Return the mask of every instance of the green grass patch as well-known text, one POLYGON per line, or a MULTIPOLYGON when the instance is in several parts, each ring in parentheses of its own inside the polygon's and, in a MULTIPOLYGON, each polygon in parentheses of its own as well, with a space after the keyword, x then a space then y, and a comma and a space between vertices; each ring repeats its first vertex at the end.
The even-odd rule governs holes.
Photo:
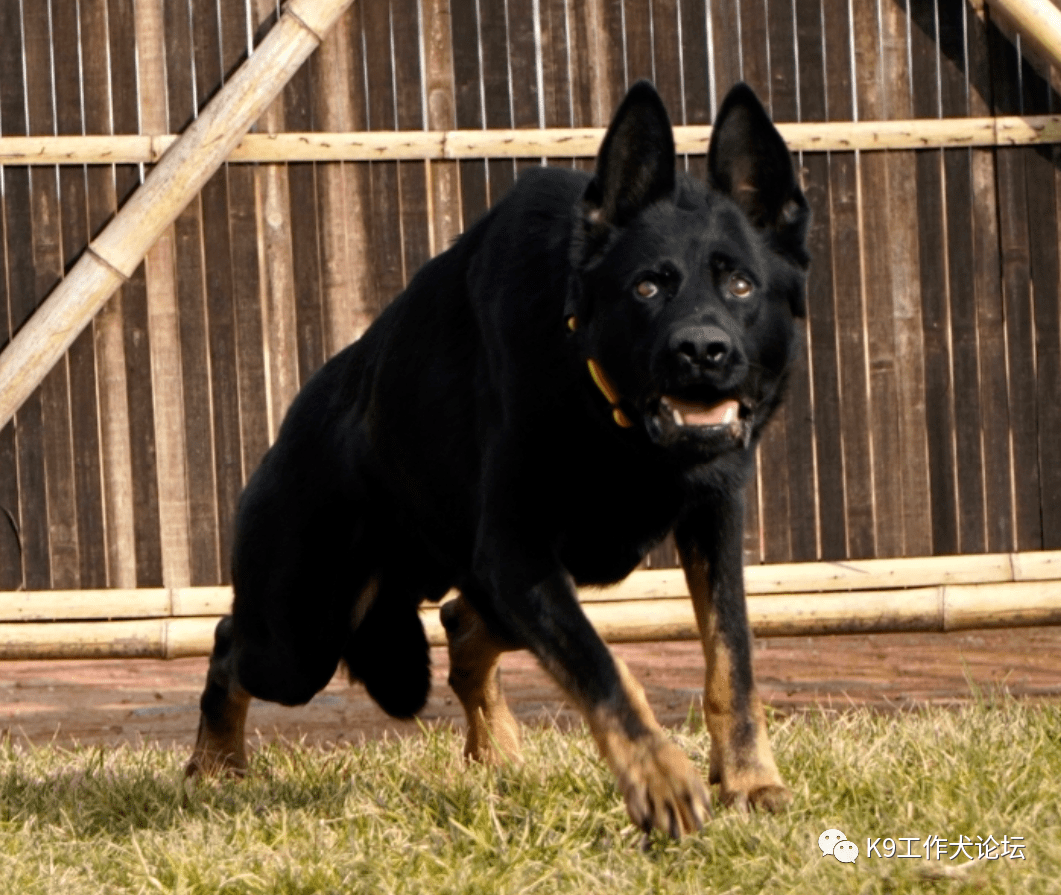
MULTIPOLYGON (((771 724, 779 766, 794 790, 793 807, 782 816, 744 815, 720 807, 701 833, 676 843, 655 835, 646 842, 631 824, 588 735, 548 729, 526 730, 526 764, 497 770, 463 765, 460 735, 445 727, 408 738, 328 749, 276 743, 257 750, 245 781, 209 781, 186 789, 182 775, 185 752, 155 747, 104 749, 0 745, 0 889, 20 895, 126 893, 484 893, 744 893, 1061 892, 1061 708, 1000 699, 957 710, 934 709, 886 716, 863 710, 796 714, 771 724), (816 840, 827 827, 842 829, 861 851, 854 865, 821 856, 816 840), (963 836, 973 857, 989 835, 997 845, 995 860, 948 859, 963 836), (923 858, 929 836, 949 841, 941 860, 923 858), (1002 838, 1020 847, 1024 860, 1001 855, 1002 838), (876 842, 878 854, 867 854, 867 840, 876 842), (895 857, 884 857, 890 839, 895 857)), ((706 773, 709 740, 704 732, 689 727, 673 734, 706 773)))

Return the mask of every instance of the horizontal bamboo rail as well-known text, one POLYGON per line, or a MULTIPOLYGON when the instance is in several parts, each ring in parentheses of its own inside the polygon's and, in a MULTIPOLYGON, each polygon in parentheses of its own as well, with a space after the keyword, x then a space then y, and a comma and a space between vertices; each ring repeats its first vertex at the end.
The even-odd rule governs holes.
POLYGON ((352 0, 288 0, 281 16, 254 52, 164 155, 139 187, 0 354, 0 428, 7 423, 117 288, 132 275, 152 245, 201 189, 239 141, 320 42, 323 36, 352 0))
MULTIPOLYGON (((557 128, 539 129, 246 134, 230 153, 228 162, 257 163, 504 158, 562 158, 595 156, 603 136, 604 128, 557 128)), ((781 123, 777 126, 793 151, 860 151, 1029 145, 1061 142, 1061 115, 811 123, 781 123)), ((93 135, 85 136, 0 136, 0 165, 80 165, 157 163, 178 138, 173 135, 93 135)), ((711 126, 676 126, 676 148, 681 153, 704 153, 710 138, 711 126)))
MULTIPOLYGON (((746 570, 749 616, 753 630, 760 636, 806 636, 815 634, 953 630, 1061 624, 1061 552, 1029 553, 753 566, 746 570)), ((225 586, 162 589, 17 592, 0 593, 0 659, 176 657, 209 655, 215 623, 231 604, 231 590, 225 586)), ((614 588, 584 590, 580 593, 587 615, 606 641, 621 642, 698 639, 693 610, 681 570, 638 571, 614 588)), ((432 645, 445 643, 436 606, 425 606, 421 614, 432 645)))

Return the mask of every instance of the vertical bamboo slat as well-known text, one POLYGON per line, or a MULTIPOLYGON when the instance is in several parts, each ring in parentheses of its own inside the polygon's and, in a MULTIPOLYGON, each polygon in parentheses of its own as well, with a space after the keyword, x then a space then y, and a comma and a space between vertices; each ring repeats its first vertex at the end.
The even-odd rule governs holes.
MULTIPOLYGON (((1038 459, 1035 446, 1037 442, 1032 295, 1033 287, 1029 246, 1030 237, 1025 172, 1025 155, 1022 148, 1005 148, 996 150, 996 173, 998 204, 999 249, 1002 262, 1003 310, 1005 322, 1010 435, 1013 461, 1015 548, 1038 546, 1042 540, 1038 459)), ((994 113, 1020 112, 1019 74, 1020 62, 1016 50, 996 28, 989 35, 994 113)))
MULTIPOLYGON (((1048 548, 1057 543, 1061 533, 1061 443, 1056 434, 1061 430, 1061 323, 1059 319, 1059 280, 1061 276, 1059 261, 1059 231, 1056 194, 1058 156, 1054 147, 1024 148, 1029 221, 1031 229, 1029 250, 1033 283, 1033 321, 1035 354, 1037 454, 1039 465, 1039 504, 1041 516, 1042 544, 1048 548)), ((1034 114, 1048 110, 1057 98, 1050 85, 1050 68, 1025 52, 1022 75, 1024 112, 1034 114)))
MULTIPOLYGON (((849 557, 871 556, 874 552, 874 537, 864 339, 863 312, 862 307, 861 234, 859 228, 858 170, 854 153, 833 153, 830 157, 830 193, 834 267, 833 287, 838 365, 840 376, 840 421, 843 451, 844 509, 846 528, 845 555, 849 557)), ((849 50, 852 24, 844 7, 832 5, 825 13, 825 40, 827 107, 830 120, 852 120, 856 112, 852 99, 853 61, 849 50)))
MULTIPOLYGON (((450 0, 450 15, 453 55, 456 127, 463 129, 482 129, 485 125, 483 107, 478 35, 479 29, 476 0, 450 0)), ((487 187, 486 162, 477 160, 460 160, 459 165, 459 178, 461 194, 461 215, 465 229, 485 212, 489 203, 487 187)))
MULTIPOLYGON (((284 414, 299 387, 296 311, 294 301, 293 249, 291 231, 289 179, 287 165, 271 164, 256 167, 256 211, 259 222, 259 243, 258 250, 263 340, 266 374, 268 437, 271 442, 275 438, 284 414)), ((283 132, 285 119, 284 96, 282 91, 264 111, 258 122, 259 133, 271 134, 283 132)), ((254 12, 259 34, 274 23, 276 10, 275 0, 255 0, 254 12)))
MULTIPOLYGON (((232 324, 234 332, 235 374, 238 392, 237 407, 240 455, 232 459, 236 497, 250 473, 257 466, 269 445, 267 418, 259 277, 255 174, 252 167, 243 165, 226 165, 228 178, 230 262, 232 270, 232 324)), ((221 67, 226 83, 247 57, 253 35, 244 4, 220 4, 221 67)), ((229 518, 225 529, 231 532, 232 524, 229 518)))
MULTIPOLYGON (((162 583, 161 542, 158 515, 158 494, 151 372, 150 345, 148 334, 145 270, 139 260, 124 273, 122 317, 122 338, 126 372, 126 397, 129 411, 128 426, 130 456, 132 471, 131 484, 133 536, 136 582, 143 587, 162 583)), ((120 133, 135 132, 139 126, 137 69, 135 53, 125 50, 135 45, 135 17, 132 0, 108 0, 107 9, 111 115, 114 129, 120 133)), ((117 206, 121 206, 140 188, 141 174, 138 165, 116 165, 114 172, 117 206)), ((48 305, 56 305, 50 295, 48 305)))
MULTIPOLYGON (((358 256, 358 246, 367 236, 360 199, 356 188, 354 172, 358 166, 353 164, 318 166, 318 181, 320 192, 322 283, 325 317, 325 354, 330 357, 354 339, 370 317, 370 312, 365 308, 366 286, 358 256)), ((353 53, 349 23, 343 19, 322 44, 319 53, 320 66, 314 69, 319 78, 313 91, 314 116, 324 130, 336 132, 356 130, 351 86, 353 53)), ((359 12, 356 5, 346 16, 359 12)))
MULTIPOLYGON (((391 18, 396 111, 394 122, 398 130, 422 129, 425 125, 422 92, 423 81, 419 35, 419 0, 391 0, 391 18)), ((400 214, 403 275, 401 287, 405 286, 419 268, 432 257, 431 246, 426 162, 413 160, 398 162, 397 171, 401 201, 400 214)), ((380 296, 389 301, 393 296, 380 296)))
MULTIPOLYGON (((99 432, 99 405, 96 386, 96 356, 93 327, 89 327, 75 340, 68 354, 74 494, 77 531, 78 574, 80 587, 106 586, 106 553, 99 432)), ((89 240, 86 171, 78 166, 63 166, 59 170, 62 252, 64 269, 89 240)), ((57 134, 81 136, 84 132, 83 95, 78 54, 54 54, 55 82, 56 129, 57 134)), ((52 8, 52 40, 73 46, 79 43, 77 9, 63 3, 52 8)))
MULTIPOLYGON (((891 257, 892 227, 889 219, 890 187, 887 155, 882 153, 864 153, 859 155, 860 227, 862 231, 863 309, 866 329, 865 340, 869 431, 872 460, 875 556, 901 555, 903 530, 893 520, 902 519, 902 478, 891 473, 895 459, 901 455, 898 426, 898 373, 894 336, 894 308, 891 257)), ((853 27, 856 61, 856 89, 859 119, 878 120, 885 117, 883 71, 873 60, 881 55, 883 36, 880 28, 878 3, 859 3, 853 7, 853 27)))
MULTIPOLYGON (((243 480, 239 381, 236 352, 235 272, 233 264, 232 204, 228 166, 222 163, 203 185, 201 191, 206 345, 209 361, 209 401, 213 439, 213 474, 216 503, 216 532, 219 579, 228 582, 232 525, 243 480)), ((196 93, 200 106, 217 91, 225 88, 221 27, 222 19, 213 0, 193 0, 193 46, 196 93)))
MULTIPOLYGON (((806 347, 812 418, 811 432, 816 486, 815 501, 805 509, 803 524, 815 533, 818 544, 817 557, 831 559, 846 556, 842 445, 839 413, 840 403, 835 311, 832 295, 834 259, 832 255, 829 158, 825 153, 803 153, 801 159, 803 188, 813 215, 814 225, 809 232, 809 250, 813 260, 808 275, 807 343, 806 347)), ((800 70, 800 120, 815 122, 826 120, 825 47, 821 27, 820 5, 814 0, 796 0, 796 24, 800 70)))
MULTIPOLYGON (((377 313, 405 286, 405 274, 403 264, 401 193, 399 175, 399 161, 380 161, 369 164, 372 225, 370 231, 369 250, 373 259, 375 306, 377 313)), ((369 127, 374 130, 396 131, 395 61, 391 54, 391 24, 388 5, 362 4, 362 25, 366 48, 366 100, 369 127)))
MULTIPOLYGON (((888 153, 890 269, 894 318, 894 340, 898 377, 897 383, 898 477, 893 463, 890 474, 901 481, 901 516, 890 523, 901 531, 902 555, 913 556, 931 553, 931 510, 926 429, 924 354, 921 324, 920 263, 918 248, 916 157, 912 150, 888 153)), ((912 115, 911 77, 908 52, 907 19, 904 9, 895 3, 882 3, 882 65, 886 115, 893 119, 905 119, 912 115)))
MULTIPOLYGON (((808 438, 809 410, 806 357, 801 356, 792 370, 787 398, 770 424, 770 432, 764 440, 759 461, 764 562, 789 562, 796 558, 813 559, 816 555, 815 533, 812 526, 797 527, 792 524, 792 516, 801 504, 813 507, 813 462, 808 438)), ((797 74, 793 29, 793 0, 771 0, 763 8, 766 20, 763 26, 764 48, 770 59, 768 92, 771 114, 775 121, 798 120, 797 74)))
MULTIPOLYGON (((973 149, 973 160, 975 295, 979 349, 979 363, 983 434, 986 534, 987 549, 991 551, 1010 550, 1014 547, 1012 468, 1009 437, 1009 419, 1005 330, 999 245, 999 217, 997 195, 996 154, 994 149, 973 149)), ((985 9, 969 13, 967 46, 969 54, 970 113, 990 114, 994 78, 989 53, 990 24, 985 9)))
MULTIPOLYGON (((97 389, 100 409, 100 432, 104 519, 106 538, 106 576, 108 584, 115 587, 132 587, 136 585, 136 559, 132 457, 123 323, 125 291, 120 287, 95 317, 92 328, 97 359, 97 389)), ((80 6, 82 74, 86 130, 93 133, 110 133, 113 129, 111 74, 108 64, 110 40, 106 0, 84 0, 80 6)), ((86 170, 88 199, 88 233, 96 234, 114 214, 117 204, 114 169, 110 167, 93 167, 86 170)))
MULTIPOLYGON (((445 130, 455 127, 453 56, 450 4, 449 0, 425 0, 421 7, 425 62, 425 90, 427 98, 427 127, 432 130, 445 130)), ((428 185, 431 201, 431 251, 434 256, 450 245, 462 229, 457 161, 433 161, 428 163, 428 185)))
MULTIPOLYGON (((946 195, 945 202, 949 296, 948 313, 954 404, 953 436, 955 447, 958 549, 968 553, 984 552, 986 544, 981 434, 982 426, 979 387, 978 339, 974 282, 972 182, 972 152, 967 149, 944 149, 942 155, 946 195)), ((937 42, 941 85, 941 110, 944 117, 968 116, 969 110, 965 74, 967 70, 965 22, 962 7, 940 8, 937 42)))
MULTIPOLYGON (((163 585, 172 587, 186 586, 191 583, 190 571, 185 417, 183 403, 178 298, 175 276, 175 234, 172 226, 165 230, 145 257, 148 323, 151 352, 159 495, 159 517, 163 585)), ((168 133, 165 38, 162 0, 139 0, 135 6, 139 77, 141 130, 148 134, 168 133)))
MULTIPOLYGON (((922 307, 922 326, 924 334, 926 410, 934 552, 953 553, 958 549, 956 476, 956 463, 952 436, 954 406, 948 340, 947 255, 942 157, 938 150, 921 150, 917 154, 918 213, 922 307)), ((911 59, 914 84, 920 87, 913 92, 914 114, 929 117, 939 116, 938 37, 933 8, 926 6, 913 8, 911 59)))
MULTIPOLYGON (((510 96, 511 92, 508 61, 509 53, 509 36, 506 9, 503 3, 481 3, 477 4, 479 23, 479 50, 481 65, 482 96, 484 115, 484 128, 512 127, 510 96)), ((512 159, 491 159, 487 161, 488 204, 492 205, 508 192, 514 181, 515 165, 512 159)))
MULTIPOLYGON (((0 590, 15 590, 22 585, 22 559, 18 517, 19 501, 16 454, 15 423, 12 422, 0 427, 0 590)), ((8 320, 9 299, 7 285, 7 273, 6 230, 4 215, 0 215, 0 274, 0 332, 0 344, 6 343, 10 336, 8 320)))
MULTIPOLYGON (((20 578, 25 588, 46 588, 50 586, 49 550, 45 483, 41 392, 35 389, 21 405, 14 427, 15 451, 14 475, 17 479, 18 505, 9 508, 20 528, 20 578)), ((7 246, 8 319, 13 335, 35 311, 35 277, 33 262, 32 200, 30 170, 25 167, 6 167, 3 172, 7 246)), ((23 135, 28 133, 26 90, 22 60, 22 27, 19 6, 15 4, 0 4, 0 122, 6 134, 23 135)), ((8 417, 0 414, 0 424, 6 425, 8 417)))
MULTIPOLYGON (((53 587, 76 587, 79 577, 71 425, 69 357, 64 357, 41 383, 44 471, 48 532, 49 574, 53 587)), ((34 297, 43 299, 62 277, 62 220, 57 169, 46 167, 31 170, 31 224, 33 232, 34 297)), ((50 16, 46 4, 35 4, 24 9, 22 19, 26 73, 27 125, 30 132, 56 133, 53 73, 50 55, 50 16)))

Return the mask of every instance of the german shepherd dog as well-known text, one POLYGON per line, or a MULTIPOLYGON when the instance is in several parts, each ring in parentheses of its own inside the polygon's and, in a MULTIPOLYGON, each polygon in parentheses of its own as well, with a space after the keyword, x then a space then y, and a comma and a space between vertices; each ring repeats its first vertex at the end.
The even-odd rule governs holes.
POLYGON ((639 828, 677 835, 698 829, 710 811, 709 794, 693 764, 659 727, 640 687, 604 644, 581 610, 575 587, 622 580, 668 532, 674 531, 707 658, 704 710, 711 740, 709 777, 726 802, 780 809, 790 798, 772 756, 753 676, 742 572, 743 496, 762 429, 780 401, 805 311, 807 206, 788 149, 750 87, 734 86, 719 111, 707 155, 706 184, 676 172, 675 144, 665 107, 651 84, 640 81, 626 95, 604 138, 593 174, 542 167, 524 172, 509 193, 444 252, 427 263, 359 340, 330 359, 304 386, 239 503, 233 561, 234 605, 218 626, 189 773, 246 770, 244 724, 250 697, 302 705, 330 681, 340 660, 385 711, 404 718, 422 709, 429 689, 429 650, 417 607, 456 588, 460 596, 442 607, 454 688, 468 717, 466 755, 486 761, 519 758, 519 733, 502 695, 497 662, 502 651, 529 648, 580 710, 639 828))

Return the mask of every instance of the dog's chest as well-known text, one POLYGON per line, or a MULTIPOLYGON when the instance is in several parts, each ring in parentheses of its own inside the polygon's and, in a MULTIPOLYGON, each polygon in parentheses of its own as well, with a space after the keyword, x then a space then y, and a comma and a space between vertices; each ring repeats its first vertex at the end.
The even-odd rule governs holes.
POLYGON ((646 475, 642 471, 599 469, 577 482, 571 482, 563 501, 565 508, 563 531, 561 537, 561 561, 579 584, 605 584, 621 580, 635 568, 649 550, 671 530, 681 509, 681 496, 673 484, 661 476, 646 475))

